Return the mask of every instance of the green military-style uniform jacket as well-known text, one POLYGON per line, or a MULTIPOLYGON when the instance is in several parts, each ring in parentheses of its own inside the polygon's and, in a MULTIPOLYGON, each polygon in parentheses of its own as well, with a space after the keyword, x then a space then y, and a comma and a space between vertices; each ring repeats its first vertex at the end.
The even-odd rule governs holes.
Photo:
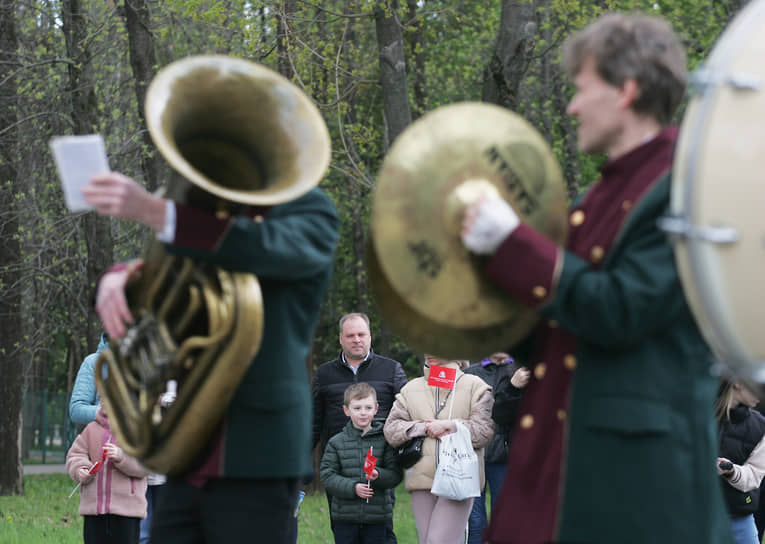
POLYGON ((311 472, 311 412, 309 382, 305 364, 322 304, 329 285, 338 235, 338 219, 334 205, 320 189, 313 189, 296 200, 269 208, 252 208, 244 215, 222 219, 184 206, 177 206, 177 222, 175 240, 167 248, 170 253, 188 256, 234 271, 251 272, 258 277, 263 295, 264 325, 262 345, 233 397, 218 431, 187 478, 196 484, 212 477, 299 478, 311 472))
POLYGON ((503 244, 488 264, 487 275, 519 300, 539 309, 543 319, 528 342, 527 362, 533 373, 523 398, 508 461, 508 473, 487 533, 489 543, 538 544, 553 542, 601 544, 691 543, 714 544, 730 542, 730 528, 714 468, 717 445, 713 412, 717 381, 710 373, 712 357, 695 324, 682 291, 670 243, 656 222, 668 209, 672 158, 677 130, 670 127, 650 141, 602 167, 602 178, 570 212, 570 233, 564 249, 526 225, 521 225, 503 244))

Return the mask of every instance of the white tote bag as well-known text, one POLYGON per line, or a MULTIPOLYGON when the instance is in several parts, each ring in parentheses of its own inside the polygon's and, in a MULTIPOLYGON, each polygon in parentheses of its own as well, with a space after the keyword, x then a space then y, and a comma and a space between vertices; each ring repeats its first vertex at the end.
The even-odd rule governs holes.
POLYGON ((466 426, 457 421, 456 423, 457 431, 447 435, 441 439, 438 458, 439 462, 435 474, 431 491, 435 495, 455 500, 463 500, 468 498, 480 496, 480 481, 478 456, 472 446, 470 431, 466 426))

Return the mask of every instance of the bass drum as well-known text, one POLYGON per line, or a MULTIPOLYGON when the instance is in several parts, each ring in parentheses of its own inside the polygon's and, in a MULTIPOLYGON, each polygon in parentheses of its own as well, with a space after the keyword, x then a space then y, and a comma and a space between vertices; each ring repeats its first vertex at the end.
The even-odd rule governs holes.
POLYGON ((761 165, 765 155, 765 0, 752 1, 734 20, 718 41, 705 65, 695 73, 692 82, 692 96, 682 124, 674 166, 671 202, 672 216, 664 220, 664 229, 674 234, 676 258, 683 287, 700 329, 721 363, 723 372, 761 382, 765 381, 765 294, 761 279, 765 269, 765 180, 761 165))

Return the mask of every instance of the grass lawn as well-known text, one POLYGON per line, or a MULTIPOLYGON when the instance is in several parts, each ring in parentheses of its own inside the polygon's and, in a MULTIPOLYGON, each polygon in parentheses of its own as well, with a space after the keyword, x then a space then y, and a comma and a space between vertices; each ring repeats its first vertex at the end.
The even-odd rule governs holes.
MULTIPOLYGON (((78 515, 79 494, 75 493, 71 499, 66 499, 76 484, 66 474, 25 475, 25 496, 15 497, 0 497, 0 544, 80 544, 82 540, 82 517, 78 515)), ((299 517, 299 544, 329 544, 333 542, 330 528, 327 503, 325 494, 306 495, 301 507, 299 517)), ((417 543, 416 529, 410 506, 409 494, 401 486, 397 487, 394 517, 394 528, 400 544, 417 543)))

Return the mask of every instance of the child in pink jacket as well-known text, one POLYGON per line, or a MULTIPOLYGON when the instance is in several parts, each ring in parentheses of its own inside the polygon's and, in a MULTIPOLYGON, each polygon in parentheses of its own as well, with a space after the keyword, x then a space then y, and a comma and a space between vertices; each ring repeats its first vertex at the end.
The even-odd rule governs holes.
POLYGON ((79 513, 84 516, 84 544, 138 544, 140 520, 146 516, 146 491, 148 471, 134 458, 126 455, 115 443, 115 438, 110 430, 106 414, 102 410, 75 440, 67 454, 66 467, 71 478, 81 484, 79 513))

